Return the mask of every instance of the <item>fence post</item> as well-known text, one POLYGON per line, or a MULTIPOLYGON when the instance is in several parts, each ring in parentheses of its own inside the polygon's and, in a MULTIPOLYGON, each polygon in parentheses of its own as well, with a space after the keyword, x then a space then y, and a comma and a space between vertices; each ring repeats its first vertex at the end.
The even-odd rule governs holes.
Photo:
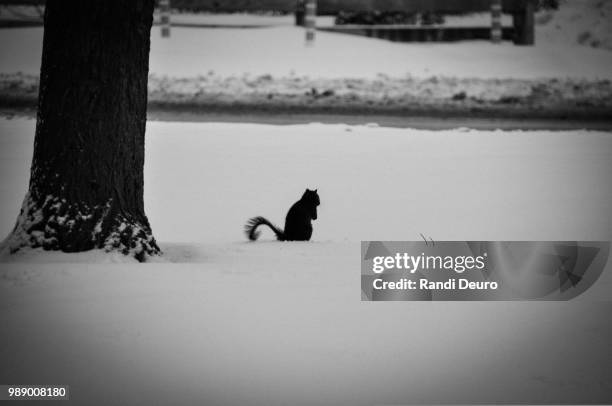
POLYGON ((535 45, 535 2, 532 0, 527 0, 524 13, 525 13, 524 24, 522 36, 523 41, 521 43, 524 45, 535 45))
POLYGON ((170 0, 159 0, 159 4, 161 17, 161 37, 170 37, 170 0))
POLYGON ((491 41, 496 44, 499 44, 502 40, 502 24, 501 20, 502 14, 502 0, 491 0, 491 41))
POLYGON ((535 4, 534 0, 524 0, 523 8, 513 14, 514 36, 514 41, 516 45, 534 45, 535 41, 535 22, 534 20, 535 4))
POLYGON ((316 0, 306 0, 305 20, 306 34, 306 41, 307 45, 313 45, 315 37, 316 13, 316 0))
POLYGON ((296 2, 295 13, 295 25, 298 26, 304 26, 305 24, 304 20, 305 18, 305 0, 299 0, 296 2))

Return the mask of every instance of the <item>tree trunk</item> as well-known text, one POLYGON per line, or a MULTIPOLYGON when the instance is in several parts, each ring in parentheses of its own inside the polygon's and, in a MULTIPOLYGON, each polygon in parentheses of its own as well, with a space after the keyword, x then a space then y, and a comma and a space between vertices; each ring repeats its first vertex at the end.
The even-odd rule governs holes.
POLYGON ((154 0, 48 0, 46 4, 40 85, 34 151, 29 188, 14 230, 4 244, 12 253, 23 247, 41 247, 48 250, 75 252, 98 248, 117 250, 134 256, 141 261, 160 252, 153 236, 144 210, 143 195, 143 180, 149 50, 154 0))

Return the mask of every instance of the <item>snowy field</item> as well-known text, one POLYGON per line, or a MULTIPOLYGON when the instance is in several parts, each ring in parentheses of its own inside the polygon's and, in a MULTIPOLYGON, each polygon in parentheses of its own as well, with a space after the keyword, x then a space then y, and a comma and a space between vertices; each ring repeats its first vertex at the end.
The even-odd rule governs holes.
MULTIPOLYGON (((304 29, 293 25, 293 16, 251 15, 176 14, 171 17, 176 24, 199 25, 199 28, 183 26, 171 28, 171 38, 161 38, 160 26, 153 27, 150 58, 149 99, 150 111, 188 111, 194 114, 221 112, 259 114, 268 112, 353 114, 357 112, 392 116, 419 115, 442 117, 476 115, 483 117, 609 119, 612 108, 612 2, 583 0, 564 3, 561 9, 555 12, 544 11, 536 15, 536 46, 515 46, 508 41, 499 46, 486 41, 466 41, 454 43, 396 43, 378 39, 318 31, 313 46, 306 46, 304 29)), ((43 28, 0 29, 0 103, 7 107, 35 107, 37 99, 43 28)), ((458 26, 465 25, 488 26, 491 15, 482 13, 465 16, 448 16, 446 25, 458 26)), ((317 19, 319 26, 329 26, 333 21, 329 16, 317 19)), ((509 16, 505 16, 504 25, 510 25, 509 16)), ((13 8, 0 7, 0 19, 2 12, 13 8)))
MULTIPOLYGON (((318 31, 314 46, 306 46, 304 29, 291 24, 291 16, 213 15, 180 14, 173 17, 176 23, 217 25, 225 28, 202 28, 172 27, 171 38, 162 38, 159 26, 153 27, 150 59, 149 106, 158 110, 188 110, 194 113, 215 111, 252 112, 348 113, 363 112, 386 115, 466 116, 474 113, 489 117, 582 118, 609 118, 612 105, 612 53, 607 45, 612 39, 609 8, 586 1, 581 9, 573 3, 553 14, 543 12, 537 16, 536 46, 494 45, 487 41, 466 41, 455 43, 395 43, 384 40, 318 31), (258 27, 241 29, 235 25, 258 27)), ((6 106, 36 106, 43 28, 27 28, 0 29, 0 103, 6 106)), ((449 17, 449 25, 473 24, 487 25, 487 14, 468 17, 449 17)), ((322 24, 329 24, 329 19, 322 19, 322 24)))
MULTIPOLYGON (((467 78, 503 78, 525 79, 558 78, 612 79, 612 52, 571 43, 538 41, 534 47, 521 47, 506 43, 496 46, 486 41, 466 41, 459 44, 445 43, 394 43, 382 40, 356 36, 322 32, 317 33, 315 45, 309 48, 304 44, 304 29, 292 26, 277 26, 269 28, 245 29, 223 28, 173 28, 170 39, 162 39, 158 28, 153 28, 150 62, 150 71, 153 75, 175 77, 193 77, 215 73, 223 76, 270 75, 274 77, 303 76, 314 78, 375 78, 380 74, 401 78, 409 76, 426 78, 436 76, 467 78)), ((42 28, 0 29, 0 73, 39 74, 42 42, 42 28)))
MULTIPOLYGON (((246 124, 148 122, 144 204, 165 257, 153 263, 141 264, 98 252, 75 254, 31 252, 3 258, 0 264, 0 308, 3 328, 0 334, 0 382, 71 384, 71 396, 76 404, 337 405, 498 402, 605 403, 612 402, 610 271, 578 301, 557 303, 360 303, 360 239, 413 240, 422 233, 437 240, 612 240, 611 132, 431 131, 323 124, 281 126, 246 124), (248 216, 263 215, 280 224, 287 209, 306 187, 318 188, 322 200, 311 243, 278 243, 267 233, 260 242, 247 243, 241 229, 248 216)), ((0 120, 0 230, 6 234, 12 227, 27 185, 35 121, 27 119, 0 120)))

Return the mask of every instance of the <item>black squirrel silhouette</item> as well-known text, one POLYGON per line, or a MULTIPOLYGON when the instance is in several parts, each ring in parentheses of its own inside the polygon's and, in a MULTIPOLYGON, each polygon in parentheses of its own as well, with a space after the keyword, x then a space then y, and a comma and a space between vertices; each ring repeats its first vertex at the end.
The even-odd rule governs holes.
POLYGON ((266 225, 272 229, 279 241, 306 241, 310 240, 313 230, 311 220, 317 220, 317 208, 320 204, 320 201, 317 189, 313 190, 306 189, 301 199, 292 205, 286 216, 284 231, 275 226, 269 221, 263 217, 255 217, 250 219, 245 226, 245 232, 250 240, 254 241, 259 237, 260 233, 256 231, 257 227, 261 225, 266 225))

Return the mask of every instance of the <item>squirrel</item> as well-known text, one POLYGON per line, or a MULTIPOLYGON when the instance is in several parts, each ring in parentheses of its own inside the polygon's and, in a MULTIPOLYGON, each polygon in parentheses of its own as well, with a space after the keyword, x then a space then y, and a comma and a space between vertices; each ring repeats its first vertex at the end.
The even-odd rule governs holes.
POLYGON ((300 200, 293 204, 286 215, 284 231, 278 228, 265 218, 260 216, 251 218, 245 226, 245 233, 250 240, 254 241, 259 237, 260 233, 256 231, 257 227, 261 225, 266 225, 272 229, 279 241, 309 241, 312 235, 313 230, 311 220, 317 220, 317 208, 320 204, 320 201, 317 189, 313 190, 306 189, 300 200))

